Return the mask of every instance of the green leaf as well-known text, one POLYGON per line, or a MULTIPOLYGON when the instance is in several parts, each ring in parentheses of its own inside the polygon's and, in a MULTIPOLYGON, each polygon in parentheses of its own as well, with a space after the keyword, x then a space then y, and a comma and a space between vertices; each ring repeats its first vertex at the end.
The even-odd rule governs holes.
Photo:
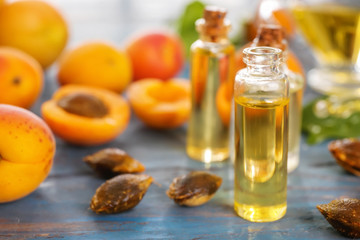
POLYGON ((203 12, 205 7, 205 4, 200 1, 195 1, 191 2, 186 6, 184 11, 177 21, 177 31, 180 36, 182 39, 186 49, 186 53, 188 57, 189 56, 191 44, 196 41, 199 37, 195 27, 195 21, 203 16, 203 12))
POLYGON ((360 136, 360 112, 358 111, 354 112, 347 117, 342 117, 337 115, 331 114, 325 117, 321 117, 316 114, 316 105, 321 101, 326 101, 329 99, 326 97, 322 97, 314 100, 304 107, 303 112, 302 126, 302 130, 307 133, 307 142, 310 144, 316 144, 330 138, 341 138, 356 137, 360 136))

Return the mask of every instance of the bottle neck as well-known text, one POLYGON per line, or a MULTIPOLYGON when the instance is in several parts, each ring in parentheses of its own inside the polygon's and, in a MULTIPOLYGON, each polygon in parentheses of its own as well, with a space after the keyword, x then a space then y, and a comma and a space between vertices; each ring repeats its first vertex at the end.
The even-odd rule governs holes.
POLYGON ((203 42, 216 43, 222 44, 226 44, 230 42, 228 37, 226 36, 228 35, 210 35, 203 33, 200 32, 199 35, 199 39, 203 41, 203 42))
POLYGON ((280 68, 282 64, 282 59, 281 50, 277 48, 267 47, 252 47, 244 49, 244 54, 244 59, 243 59, 247 66, 247 70, 249 74, 262 75, 267 75, 276 74, 280 73, 280 68))
POLYGON ((281 65, 280 67, 278 63, 274 64, 276 63, 268 65, 251 64, 247 64, 247 70, 249 74, 254 75, 267 75, 278 74, 282 71, 280 71, 281 65))

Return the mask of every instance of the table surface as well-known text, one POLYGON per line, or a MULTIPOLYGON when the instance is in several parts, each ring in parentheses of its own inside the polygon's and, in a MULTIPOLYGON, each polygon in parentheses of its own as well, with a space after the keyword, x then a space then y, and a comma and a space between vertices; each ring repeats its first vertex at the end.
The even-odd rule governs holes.
MULTIPOLYGON (((336 232, 316 209, 317 204, 327 203, 336 198, 345 196, 360 198, 359 178, 347 173, 337 165, 327 150, 327 142, 314 146, 308 146, 302 138, 301 149, 301 161, 299 166, 288 178, 288 209, 285 217, 278 221, 269 223, 251 223, 240 218, 233 212, 233 174, 232 165, 228 162, 209 165, 190 160, 185 153, 185 143, 186 127, 165 131, 158 131, 147 128, 133 116, 129 125, 125 132, 111 143, 98 147, 76 147, 57 139, 57 151, 51 173, 35 192, 23 199, 10 203, 0 205, 0 239, 222 239, 342 239, 343 237, 336 232), (104 180, 97 178, 91 169, 81 161, 83 157, 105 147, 118 147, 123 149, 146 166, 146 173, 154 178, 156 183, 151 185, 142 201, 134 209, 120 214, 106 215, 97 215, 89 209, 89 202, 96 189, 104 180), (165 192, 174 177, 198 169, 206 169, 222 177, 224 182, 213 199, 204 205, 192 208, 180 207, 167 197, 165 192)), ((144 0, 130 1, 107 0, 105 7, 101 4, 106 1, 93 0, 89 1, 51 1, 60 8, 68 19, 72 36, 68 45, 73 45, 88 39, 108 39, 119 43, 124 41, 133 29, 139 29, 148 26, 161 26, 176 10, 171 10, 184 4, 182 0, 173 1, 154 1, 154 6, 144 0), (158 17, 147 13, 148 8, 158 6, 170 8, 166 16, 158 17), (124 21, 131 15, 131 22, 124 21), (117 16, 119 12, 125 15, 121 17, 117 16)), ((48 99, 56 89, 56 65, 46 72, 46 82, 43 94, 32 110, 38 114, 42 102, 48 99)), ((315 63, 302 44, 294 45, 295 52, 299 52, 307 70, 315 63)), ((305 101, 312 99, 316 95, 308 88, 305 95, 305 101)), ((231 6, 231 1, 223 1, 225 5, 231 6)))

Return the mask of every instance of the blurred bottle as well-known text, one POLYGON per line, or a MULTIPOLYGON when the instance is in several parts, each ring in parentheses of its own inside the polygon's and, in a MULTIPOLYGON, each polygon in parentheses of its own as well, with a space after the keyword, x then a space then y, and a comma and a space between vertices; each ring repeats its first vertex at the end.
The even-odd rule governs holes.
POLYGON ((246 37, 248 41, 252 41, 256 37, 258 29, 262 24, 272 23, 280 25, 284 30, 287 38, 290 38, 295 35, 295 31, 296 25, 291 13, 288 9, 288 5, 285 0, 260 0, 257 8, 253 18, 248 21, 246 27, 246 37))
POLYGON ((201 38, 191 45, 190 68, 190 75, 192 87, 192 110, 188 126, 186 151, 188 155, 193 159, 208 163, 227 159, 229 155, 229 128, 231 103, 233 94, 233 87, 235 71, 234 68, 234 55, 235 49, 227 37, 231 26, 229 20, 225 18, 227 10, 212 6, 207 6, 204 11, 203 18, 196 21, 196 28, 201 38))

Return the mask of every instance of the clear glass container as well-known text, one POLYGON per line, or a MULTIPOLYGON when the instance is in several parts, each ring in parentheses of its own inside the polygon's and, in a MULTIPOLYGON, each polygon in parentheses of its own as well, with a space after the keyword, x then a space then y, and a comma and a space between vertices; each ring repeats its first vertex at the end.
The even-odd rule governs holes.
POLYGON ((308 72, 308 82, 309 86, 318 92, 328 95, 334 95, 360 97, 360 35, 360 1, 356 0, 292 0, 289 6, 293 14, 299 29, 313 51, 318 61, 318 66, 308 72))
POLYGON ((247 220, 255 222, 265 222, 278 220, 285 215, 287 206, 286 196, 287 188, 288 129, 289 101, 289 83, 285 74, 280 71, 281 59, 281 50, 277 48, 265 47, 251 47, 244 50, 244 61, 247 65, 246 69, 239 71, 236 76, 234 90, 235 112, 235 143, 234 188, 234 207, 237 214, 247 220))
POLYGON ((196 27, 200 37, 191 47, 190 72, 192 95, 192 109, 187 131, 187 141, 186 148, 188 156, 193 159, 207 163, 226 160, 229 156, 229 128, 231 103, 233 94, 233 85, 235 72, 234 67, 234 55, 235 49, 229 40, 227 35, 230 29, 230 22, 225 18, 226 10, 218 7, 209 6, 205 8, 204 17, 196 21, 196 27))

